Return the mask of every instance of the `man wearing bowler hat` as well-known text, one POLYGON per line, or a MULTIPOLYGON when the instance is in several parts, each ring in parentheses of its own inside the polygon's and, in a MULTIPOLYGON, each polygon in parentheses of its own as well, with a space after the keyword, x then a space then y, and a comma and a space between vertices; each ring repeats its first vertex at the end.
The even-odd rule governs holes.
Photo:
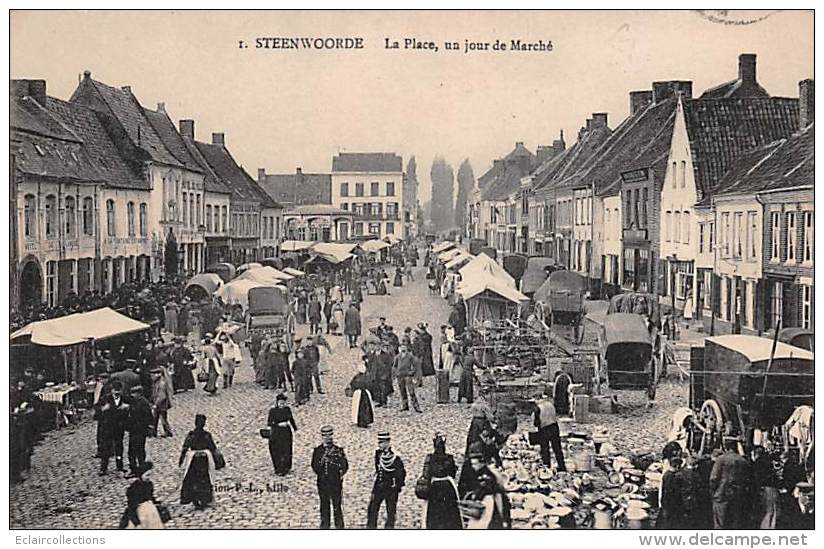
POLYGON ((402 459, 391 450, 391 439, 388 431, 383 431, 378 434, 378 448, 375 453, 375 479, 367 512, 367 529, 377 529, 377 519, 381 504, 385 501, 386 505, 386 516, 385 529, 394 529, 396 518, 397 503, 399 494, 405 483, 406 473, 402 459))
POLYGON ((139 385, 131 387, 130 394, 127 427, 129 434, 129 440, 128 455, 130 470, 129 478, 134 478, 140 475, 139 470, 146 464, 146 455, 145 442, 150 433, 154 423, 154 416, 151 404, 142 394, 144 389, 139 385))
POLYGON ((333 428, 327 424, 321 430, 322 444, 314 449, 312 457, 312 468, 317 476, 317 485, 320 504, 321 529, 330 529, 330 506, 334 513, 334 520, 336 529, 344 529, 344 522, 342 508, 342 485, 343 477, 348 470, 348 462, 343 448, 335 445, 333 439, 333 428))

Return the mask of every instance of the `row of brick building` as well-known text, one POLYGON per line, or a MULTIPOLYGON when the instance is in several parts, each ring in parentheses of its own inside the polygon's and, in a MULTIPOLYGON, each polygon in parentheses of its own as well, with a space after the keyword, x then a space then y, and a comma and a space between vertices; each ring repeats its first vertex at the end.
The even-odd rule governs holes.
POLYGON ((574 144, 567 147, 563 137, 533 154, 520 143, 478 180, 478 187, 470 201, 466 236, 484 240, 503 254, 514 253, 552 258, 557 267, 573 270, 588 278, 592 295, 607 297, 626 290, 656 293, 661 302, 725 330, 764 332, 778 325, 813 328, 814 203, 813 198, 814 138, 814 81, 799 82, 799 98, 772 97, 757 81, 755 54, 741 54, 737 78, 694 96, 691 81, 655 81, 649 90, 629 92, 630 116, 611 129, 606 113, 594 113, 581 129, 574 144))

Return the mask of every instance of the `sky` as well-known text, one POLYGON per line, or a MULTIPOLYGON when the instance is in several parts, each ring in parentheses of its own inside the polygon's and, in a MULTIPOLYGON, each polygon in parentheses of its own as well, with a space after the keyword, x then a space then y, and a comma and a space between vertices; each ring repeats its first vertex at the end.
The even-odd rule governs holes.
POLYGON ((628 115, 628 92, 651 88, 652 80, 692 80, 695 96, 711 86, 736 78, 739 53, 756 53, 758 81, 774 96, 798 97, 798 81, 813 77, 813 11, 758 12, 733 10, 709 16, 692 11, 334 11, 310 12, 18 11, 11 14, 11 77, 46 79, 49 95, 68 100, 84 70, 90 70, 94 79, 116 86, 129 85, 142 104, 150 108, 163 101, 172 120, 194 118, 198 140, 209 141, 212 132, 225 132, 228 149, 254 178, 261 166, 271 173, 331 171, 331 157, 340 152, 397 152, 405 161, 416 155, 421 202, 429 198, 431 160, 440 154, 456 169, 468 157, 477 178, 521 140, 532 151, 538 145, 551 143, 563 128, 569 146, 591 112, 607 112, 613 128, 628 115), (346 50, 256 49, 254 42, 257 37, 362 37, 364 48, 346 50), (492 51, 494 41, 552 42, 552 51, 492 51), (404 47, 404 39, 438 44, 439 52, 404 47), (464 41, 490 44, 489 50, 464 53, 464 41), (446 51, 445 42, 459 42, 460 51, 446 51), (385 49, 386 39, 399 42, 400 49, 385 49))

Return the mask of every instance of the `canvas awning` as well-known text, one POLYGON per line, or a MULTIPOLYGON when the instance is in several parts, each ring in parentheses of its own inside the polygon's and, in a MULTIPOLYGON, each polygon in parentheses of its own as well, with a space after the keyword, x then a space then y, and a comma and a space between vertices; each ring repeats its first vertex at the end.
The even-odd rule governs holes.
POLYGON ((433 247, 432 251, 437 254, 447 250, 451 248, 455 248, 456 244, 450 241, 446 241, 436 245, 433 247))
POLYGON ((237 273, 241 273, 251 269, 254 269, 262 267, 262 264, 255 262, 250 262, 252 263, 247 263, 240 265, 237 269, 237 273))
POLYGON ((389 243, 379 240, 370 240, 359 243, 360 248, 369 253, 378 253, 380 250, 391 247, 389 243))
POLYGON ((302 271, 291 267, 287 267, 282 270, 286 273, 296 277, 304 276, 306 274, 302 271))
POLYGON ((404 239, 393 234, 388 234, 384 237, 384 241, 385 240, 391 244, 394 244, 402 241, 404 239))
POLYGON ((248 308, 248 293, 251 288, 264 287, 268 285, 250 280, 240 279, 236 279, 231 282, 224 285, 215 292, 215 295, 222 299, 224 303, 229 305, 236 304, 240 304, 244 310, 248 308))
POLYGON ((294 276, 269 266, 256 268, 247 270, 236 278, 236 280, 249 280, 268 285, 272 285, 280 283, 284 281, 292 280, 294 276))
POLYGON ((223 285, 223 280, 218 274, 212 273, 201 273, 193 277, 188 281, 184 290, 185 295, 191 287, 196 286, 201 288, 205 291, 207 295, 212 295, 219 287, 223 285))
POLYGON ((125 334, 137 332, 148 329, 149 325, 130 318, 109 308, 102 308, 90 312, 73 314, 57 318, 34 322, 22 328, 11 334, 10 339, 13 342, 29 337, 32 344, 55 347, 73 345, 92 340, 100 340, 125 334))
POLYGON ((291 251, 294 252, 304 251, 309 249, 314 245, 314 241, 308 241, 286 240, 281 244, 280 249, 283 252, 291 251))
POLYGON ((490 277, 478 277, 470 281, 462 283, 457 292, 466 300, 470 300, 487 292, 489 292, 514 303, 521 303, 530 299, 513 287, 503 284, 497 279, 490 277))
POLYGON ((320 242, 313 245, 310 251, 321 254, 333 255, 340 258, 343 254, 351 254, 359 244, 355 243, 344 243, 320 242))
POLYGON ((454 247, 453 249, 443 252, 438 255, 438 259, 442 262, 447 262, 456 257, 462 253, 462 251, 454 247))
POLYGON ((502 283, 514 289, 515 285, 514 279, 494 260, 485 254, 479 254, 459 271, 463 280, 467 281, 471 283, 475 278, 482 279, 489 277, 497 279, 502 283))
POLYGON ((456 256, 445 264, 446 269, 454 269, 459 268, 466 263, 472 260, 474 256, 467 253, 461 252, 456 256))

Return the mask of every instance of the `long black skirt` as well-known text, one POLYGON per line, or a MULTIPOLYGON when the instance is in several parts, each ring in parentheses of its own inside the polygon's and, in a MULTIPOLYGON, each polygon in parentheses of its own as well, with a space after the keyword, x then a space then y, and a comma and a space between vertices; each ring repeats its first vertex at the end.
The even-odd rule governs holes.
POLYGON ((210 503, 213 499, 213 488, 209 473, 209 464, 208 457, 204 455, 198 455, 193 457, 188 470, 184 478, 181 490, 181 504, 195 503, 202 505, 210 503))
POLYGON ((292 430, 288 427, 273 427, 269 439, 269 450, 276 475, 285 475, 292 469, 293 449, 293 435, 292 430))
POLYGON ((458 498, 455 489, 450 481, 446 480, 436 480, 432 482, 427 500, 426 523, 426 529, 462 529, 463 525, 458 504, 458 498))

